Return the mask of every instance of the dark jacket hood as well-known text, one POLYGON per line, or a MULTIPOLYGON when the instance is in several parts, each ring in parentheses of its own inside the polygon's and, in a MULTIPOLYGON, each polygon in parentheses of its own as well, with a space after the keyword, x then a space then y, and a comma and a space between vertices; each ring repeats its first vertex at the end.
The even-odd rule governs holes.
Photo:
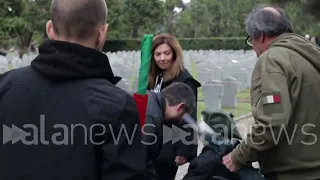
POLYGON ((279 36, 273 41, 269 47, 269 49, 275 47, 282 47, 290 49, 296 52, 302 56, 308 61, 319 71, 320 71, 320 47, 301 36, 296 34, 291 33, 287 33, 279 36))
POLYGON ((118 83, 121 79, 121 77, 114 76, 107 56, 103 53, 93 49, 76 44, 68 42, 48 40, 39 46, 39 54, 31 63, 31 67, 46 78, 52 81, 65 81, 81 79, 92 78, 97 78, 106 79, 113 84, 118 83))

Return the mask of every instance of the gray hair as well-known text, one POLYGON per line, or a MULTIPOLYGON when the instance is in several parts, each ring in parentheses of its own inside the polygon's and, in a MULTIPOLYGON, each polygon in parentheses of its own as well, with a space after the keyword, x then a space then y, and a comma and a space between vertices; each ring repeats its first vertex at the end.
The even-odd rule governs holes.
POLYGON ((293 28, 292 23, 289 17, 283 9, 279 8, 274 8, 275 10, 279 12, 279 14, 277 14, 271 11, 264 9, 266 7, 271 7, 269 6, 265 6, 261 5, 257 7, 253 9, 253 10, 246 19, 245 22, 246 26, 246 30, 249 36, 259 37, 262 33, 266 36, 276 36, 280 35, 284 33, 293 33, 293 28))

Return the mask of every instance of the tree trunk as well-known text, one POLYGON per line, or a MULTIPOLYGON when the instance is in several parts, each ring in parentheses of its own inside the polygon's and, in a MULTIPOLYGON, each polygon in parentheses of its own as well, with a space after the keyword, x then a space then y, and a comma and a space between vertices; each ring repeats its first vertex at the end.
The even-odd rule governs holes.
POLYGON ((200 34, 201 29, 199 28, 201 28, 200 25, 201 24, 200 21, 199 17, 197 17, 194 24, 194 30, 195 28, 194 37, 197 38, 198 38, 200 34))
POLYGON ((173 34, 173 26, 174 16, 174 12, 172 12, 169 18, 168 28, 168 32, 169 34, 173 34))
POLYGON ((138 38, 139 26, 139 24, 137 23, 135 24, 134 25, 132 31, 132 38, 138 38))
POLYGON ((28 52, 29 46, 32 40, 33 33, 31 32, 26 32, 18 36, 19 48, 18 53, 19 51, 19 58, 22 59, 23 55, 28 52))
MULTIPOLYGON (((215 29, 215 35, 219 35, 220 33, 220 26, 221 22, 220 24, 221 20, 221 13, 218 13, 217 21, 216 24, 217 22, 215 29)), ((217 8, 217 12, 220 12, 220 8, 218 6, 217 8)))

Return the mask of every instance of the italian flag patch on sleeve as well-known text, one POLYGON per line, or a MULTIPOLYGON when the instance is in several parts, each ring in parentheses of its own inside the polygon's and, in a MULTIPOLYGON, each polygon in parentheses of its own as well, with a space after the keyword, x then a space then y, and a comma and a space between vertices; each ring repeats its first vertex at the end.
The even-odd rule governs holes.
POLYGON ((263 104, 270 104, 281 103, 281 101, 280 94, 276 93, 278 94, 268 94, 264 96, 263 96, 262 100, 263 104))

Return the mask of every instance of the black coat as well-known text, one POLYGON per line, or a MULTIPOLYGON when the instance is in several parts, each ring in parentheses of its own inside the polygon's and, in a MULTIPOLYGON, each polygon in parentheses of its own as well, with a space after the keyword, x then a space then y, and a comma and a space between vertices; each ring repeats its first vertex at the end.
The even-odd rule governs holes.
MULTIPOLYGON (((0 124, 7 126, 5 133, 9 133, 7 128, 17 127, 31 134, 26 138, 27 142, 19 141, 14 144, 8 142, 0 147, 0 180, 14 180, 18 179, 29 180, 99 180, 103 179, 118 180, 131 180, 144 179, 145 163, 145 151, 141 142, 141 134, 137 109, 133 98, 124 91, 114 85, 121 79, 113 75, 107 56, 95 50, 71 43, 54 41, 48 41, 39 47, 40 54, 32 61, 31 65, 20 69, 13 70, 1 76, 0 81, 0 124), (134 130, 138 131, 131 138, 132 142, 127 140, 125 132, 120 134, 120 128, 125 128, 130 136, 134 130), (26 145, 33 140, 36 145, 26 145)), ((1 140, 4 132, 0 132, 1 140)))
POLYGON ((230 152, 241 142, 237 139, 233 139, 226 143, 220 142, 218 145, 211 141, 213 137, 209 133, 205 139, 209 144, 205 146, 199 156, 192 161, 189 166, 188 173, 184 176, 183 180, 267 180, 265 179, 275 180, 275 177, 266 178, 262 176, 258 169, 256 169, 250 165, 242 168, 235 173, 229 171, 222 163, 222 157, 230 152))
POLYGON ((257 169, 255 169, 251 166, 244 167, 235 173, 230 172, 222 163, 223 156, 229 153, 240 143, 241 137, 239 132, 233 119, 233 115, 225 112, 221 110, 207 109, 201 112, 203 116, 203 122, 207 124, 211 128, 212 132, 207 131, 203 131, 202 134, 203 139, 202 140, 205 146, 199 156, 192 161, 189 166, 188 172, 182 180, 219 180, 223 179, 230 180, 264 180, 264 179, 257 169))
MULTIPOLYGON (((221 148, 230 148, 227 152, 231 151, 233 147, 228 147, 224 144, 220 145, 211 144, 206 146, 202 149, 202 151, 199 156, 192 161, 189 166, 188 172, 183 179, 184 180, 213 180, 215 176, 217 180, 218 179, 222 177, 228 180, 240 180, 240 178, 235 174, 231 172, 221 163, 223 155, 225 155, 224 151, 222 155, 222 151, 221 148), (221 147, 224 146, 226 147, 221 147)), ((210 136, 209 139, 211 138, 210 136)))

